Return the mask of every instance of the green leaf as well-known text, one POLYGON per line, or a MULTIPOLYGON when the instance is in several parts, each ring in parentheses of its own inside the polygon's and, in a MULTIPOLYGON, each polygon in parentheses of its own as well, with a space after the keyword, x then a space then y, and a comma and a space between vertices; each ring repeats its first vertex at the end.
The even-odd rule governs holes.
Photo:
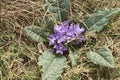
POLYGON ((35 26, 26 26, 24 29, 31 38, 33 40, 37 42, 48 42, 48 39, 47 39, 49 35, 49 32, 48 32, 43 28, 35 26))
POLYGON ((53 28, 54 24, 52 20, 52 19, 47 16, 43 17, 45 18, 39 17, 39 18, 37 22, 39 26, 42 26, 46 28, 46 30, 47 30, 51 33, 53 33, 53 28))
POLYGON ((67 66, 66 62, 66 58, 63 56, 55 56, 57 55, 53 54, 53 51, 48 50, 48 51, 43 52, 41 56, 39 58, 39 65, 43 66, 42 67, 42 72, 43 72, 42 76, 42 80, 57 80, 57 79, 61 74, 62 73, 64 68, 67 66))
POLYGON ((69 50, 69 56, 72 66, 73 67, 77 65, 77 60, 78 56, 76 52, 76 51, 69 50))
POLYGON ((112 9, 106 9, 102 11, 99 11, 93 14, 88 17, 85 18, 83 22, 84 22, 85 26, 89 29, 87 30, 93 32, 98 32, 104 29, 104 28, 109 22, 113 17, 113 15, 114 17, 116 13, 117 15, 120 11, 120 8, 116 8, 112 9))
POLYGON ((60 22, 65 20, 68 16, 70 11, 69 12, 70 6, 70 0, 45 0, 45 2, 44 7, 43 7, 45 11, 46 11, 51 15, 53 16, 51 17, 55 17, 51 19, 56 19, 57 21, 61 21, 60 22))
POLYGON ((114 68, 114 60, 112 54, 112 52, 107 48, 109 47, 104 46, 97 51, 98 52, 90 51, 86 53, 87 58, 93 62, 93 63, 98 64, 102 66, 113 68, 114 68))

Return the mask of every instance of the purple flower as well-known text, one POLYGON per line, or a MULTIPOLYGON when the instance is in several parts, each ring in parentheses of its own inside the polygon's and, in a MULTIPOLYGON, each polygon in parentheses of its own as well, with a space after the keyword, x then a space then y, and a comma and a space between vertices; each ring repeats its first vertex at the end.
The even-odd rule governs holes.
POLYGON ((68 26, 70 23, 70 19, 66 20, 68 21, 65 21, 59 25, 68 26))
POLYGON ((54 45, 55 50, 56 48, 56 53, 64 54, 62 53, 68 49, 63 45, 64 44, 59 43, 59 44, 54 45))
POLYGON ((56 33, 60 32, 58 33, 64 34, 68 29, 67 28, 69 27, 62 25, 58 26, 60 25, 55 25, 54 28, 54 32, 56 33))
POLYGON ((74 40, 76 44, 78 44, 82 42, 84 38, 82 34, 85 30, 84 28, 80 28, 79 24, 72 24, 74 23, 70 24, 70 20, 69 20, 67 21, 66 21, 62 23, 59 25, 55 25, 54 28, 54 34, 51 34, 49 40, 50 40, 49 44, 52 45, 54 45, 55 50, 56 48, 56 53, 60 53, 63 54, 63 52, 67 50, 67 47, 64 46, 65 43, 71 43, 72 44, 74 40))
POLYGON ((56 40, 57 40, 56 37, 56 36, 57 35, 54 34, 50 35, 50 39, 49 37, 50 41, 49 44, 52 45, 54 45, 56 40))

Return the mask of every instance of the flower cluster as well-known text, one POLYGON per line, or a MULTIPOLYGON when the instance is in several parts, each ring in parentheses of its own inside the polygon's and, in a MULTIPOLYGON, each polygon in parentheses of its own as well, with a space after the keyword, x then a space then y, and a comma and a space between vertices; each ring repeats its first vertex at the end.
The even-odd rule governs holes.
POLYGON ((70 20, 66 21, 62 23, 59 25, 55 25, 54 28, 54 34, 50 35, 49 41, 50 40, 49 44, 52 45, 54 45, 55 50, 56 48, 56 53, 64 54, 62 53, 67 50, 67 46, 66 48, 65 43, 71 43, 75 41, 75 43, 80 44, 78 43, 82 42, 83 38, 82 34, 84 31, 84 29, 82 28, 80 28, 79 24, 75 24, 71 23, 70 25, 70 20))

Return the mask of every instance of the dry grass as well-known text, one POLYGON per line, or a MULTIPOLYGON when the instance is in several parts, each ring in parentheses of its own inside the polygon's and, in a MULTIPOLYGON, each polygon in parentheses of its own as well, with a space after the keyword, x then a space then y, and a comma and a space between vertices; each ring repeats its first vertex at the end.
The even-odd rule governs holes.
MULTIPOLYGON (((42 9, 42 1, 22 0, 1 0, 2 7, 0 9, 0 59, 0 79, 3 80, 40 80, 41 78, 41 72, 39 67, 37 64, 37 59, 40 53, 38 52, 37 47, 37 43, 33 42, 30 38, 26 36, 23 29, 25 26, 37 24, 35 23, 39 17, 40 16, 44 15, 44 11, 42 9)), ((78 63, 77 67, 73 68, 74 69, 68 68, 67 68, 65 72, 61 78, 63 80, 119 80, 120 78, 120 28, 120 16, 117 17, 117 18, 112 21, 109 25, 107 29, 106 29, 95 37, 89 40, 79 51, 79 56, 78 63), (102 45, 107 45, 112 51, 114 56, 116 67, 115 69, 110 69, 101 67, 93 64, 89 64, 89 62, 86 62, 86 59, 82 53, 85 50, 87 50, 87 47, 92 46, 95 48, 99 48, 102 45)), ((112 8, 116 7, 120 7, 120 0, 71 0, 71 18, 76 21, 79 22, 87 15, 88 15, 94 12, 99 9, 112 8)))
POLYGON ((2 1, 2 11, 0 15, 1 19, 0 26, 0 55, 3 55, 0 57, 0 61, 1 67, 0 65, 1 71, 1 79, 6 80, 6 79, 15 80, 23 79, 23 80, 27 79, 28 80, 39 79, 40 75, 40 73, 39 69, 37 65, 37 57, 39 54, 36 49, 36 43, 34 43, 27 37, 23 31, 23 27, 30 25, 36 24, 35 23, 35 22, 41 14, 41 3, 31 1, 21 0, 11 0, 5 1, 6 0, 2 1))

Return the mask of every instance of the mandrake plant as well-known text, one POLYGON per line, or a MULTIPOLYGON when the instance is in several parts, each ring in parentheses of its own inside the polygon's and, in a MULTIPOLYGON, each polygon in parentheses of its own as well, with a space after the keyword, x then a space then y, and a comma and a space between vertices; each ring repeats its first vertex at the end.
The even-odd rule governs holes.
MULTIPOLYGON (((84 25, 83 27, 79 26, 82 25, 83 25, 83 24, 79 23, 74 23, 69 19, 70 15, 70 0, 45 0, 45 2, 43 6, 43 8, 46 12, 47 15, 46 15, 38 20, 39 24, 39 26, 34 26, 36 25, 30 26, 26 26, 24 29, 29 36, 30 36, 32 40, 36 42, 40 42, 47 43, 51 48, 45 51, 39 56, 38 60, 39 65, 42 66, 42 80, 57 80, 59 76, 63 73, 65 67, 67 67, 67 59, 68 57, 71 62, 72 67, 76 66, 77 64, 78 53, 77 55, 78 46, 77 48, 76 45, 80 45, 85 39, 84 39, 86 35, 89 36, 92 34, 100 33, 107 25, 111 19, 113 19, 114 16, 120 12, 120 8, 119 8, 100 10, 83 19, 83 21, 84 25)), ((94 63, 99 65, 102 66, 110 68, 114 68, 114 61, 111 50, 105 45, 102 45, 100 49, 92 51, 93 49, 89 51, 85 51, 84 53, 86 54, 87 59, 94 63)))

